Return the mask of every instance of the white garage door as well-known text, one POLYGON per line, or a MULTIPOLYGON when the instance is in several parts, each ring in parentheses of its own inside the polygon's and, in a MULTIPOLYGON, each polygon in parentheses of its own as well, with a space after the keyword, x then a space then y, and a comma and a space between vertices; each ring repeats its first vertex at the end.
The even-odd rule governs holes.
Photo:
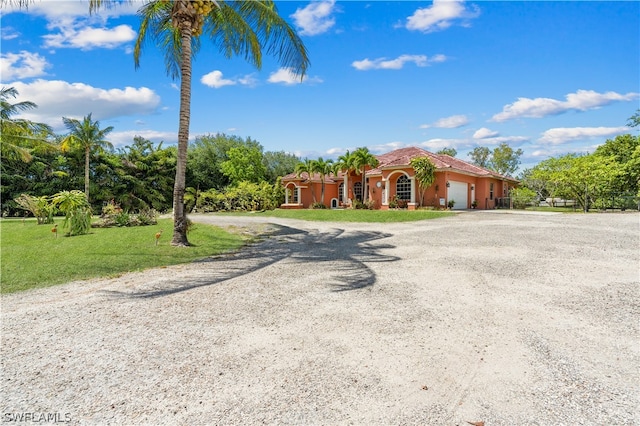
POLYGON ((455 202, 453 209, 468 209, 467 201, 468 197, 468 184, 463 182, 450 181, 450 186, 448 189, 448 200, 454 200, 455 202))

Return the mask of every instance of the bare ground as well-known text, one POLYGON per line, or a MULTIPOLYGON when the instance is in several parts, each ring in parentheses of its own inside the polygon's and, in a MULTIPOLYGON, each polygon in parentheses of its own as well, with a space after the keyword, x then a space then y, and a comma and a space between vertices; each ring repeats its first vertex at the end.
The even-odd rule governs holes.
POLYGON ((0 408, 3 422, 44 415, 81 424, 253 424, 460 425, 483 421, 486 425, 613 424, 640 424, 640 253, 640 216, 636 214, 519 214, 469 211, 446 219, 400 224, 315 223, 287 220, 243 219, 215 216, 192 216, 192 220, 267 232, 271 236, 237 253, 200 262, 2 296, 2 340, 0 408))

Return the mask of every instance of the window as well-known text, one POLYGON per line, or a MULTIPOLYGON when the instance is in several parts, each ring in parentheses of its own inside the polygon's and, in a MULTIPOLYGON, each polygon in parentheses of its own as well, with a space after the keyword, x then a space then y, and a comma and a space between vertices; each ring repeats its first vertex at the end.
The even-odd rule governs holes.
POLYGON ((289 198, 288 202, 291 204, 297 204, 298 202, 298 188, 294 186, 290 187, 288 187, 287 190, 289 193, 289 198))
POLYGON ((363 190, 362 189, 362 183, 360 182, 356 182, 353 186, 354 195, 355 199, 362 201, 363 190))
POLYGON ((489 195, 490 200, 493 200, 494 198, 494 183, 490 183, 490 188, 489 195))
POLYGON ((396 198, 403 200, 411 200, 411 183, 409 179, 406 175, 401 175, 398 179, 396 183, 396 198))
POLYGON ((338 200, 341 202, 345 201, 344 192, 344 182, 340 184, 338 190, 339 190, 338 195, 338 200))

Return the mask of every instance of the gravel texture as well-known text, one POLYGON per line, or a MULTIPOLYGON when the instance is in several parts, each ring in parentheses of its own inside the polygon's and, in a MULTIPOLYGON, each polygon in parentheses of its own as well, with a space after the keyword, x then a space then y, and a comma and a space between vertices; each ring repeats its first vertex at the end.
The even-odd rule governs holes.
POLYGON ((437 220, 398 224, 315 223, 278 219, 195 216, 191 219, 270 235, 237 253, 190 264, 131 273, 116 278, 85 281, 1 297, 1 422, 46 418, 78 424, 136 424, 457 425, 479 422, 489 425, 640 425, 640 217, 637 213, 579 214, 533 214, 477 211, 437 220))

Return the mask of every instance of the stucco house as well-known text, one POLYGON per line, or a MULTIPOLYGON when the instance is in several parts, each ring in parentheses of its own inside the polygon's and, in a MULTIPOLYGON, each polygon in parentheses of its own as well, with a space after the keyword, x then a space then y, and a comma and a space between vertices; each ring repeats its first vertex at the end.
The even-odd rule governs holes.
POLYGON ((477 209, 494 209, 503 197, 508 197, 510 190, 518 185, 518 181, 512 178, 447 155, 435 154, 416 147, 407 147, 376 156, 379 162, 378 167, 366 170, 363 186, 361 175, 354 172, 325 175, 324 201, 321 200, 321 180, 318 174, 311 176, 304 172, 298 177, 294 172, 281 179, 286 191, 285 203, 280 208, 298 209, 310 207, 314 201, 314 195, 317 202, 323 202, 328 208, 349 207, 354 200, 362 200, 365 193, 375 209, 388 209, 399 203, 411 210, 421 206, 432 206, 438 208, 446 208, 450 201, 454 201, 453 209, 472 209, 474 200, 477 209), (414 177, 415 173, 409 162, 415 157, 428 157, 436 167, 435 182, 426 189, 420 188, 414 177))

